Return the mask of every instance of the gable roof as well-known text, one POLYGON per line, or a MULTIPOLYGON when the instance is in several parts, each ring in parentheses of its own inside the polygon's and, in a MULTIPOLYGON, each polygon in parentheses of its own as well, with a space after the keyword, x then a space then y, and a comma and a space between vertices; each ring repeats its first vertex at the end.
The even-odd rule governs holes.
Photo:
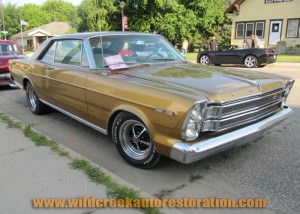
MULTIPOLYGON (((69 31, 72 27, 68 22, 52 22, 45 25, 34 28, 23 32, 23 37, 30 37, 36 35, 34 34, 38 34, 46 36, 52 36, 63 35, 69 31)), ((14 35, 13 34, 12 38, 21 38, 21 33, 19 33, 14 35)))
POLYGON ((246 0, 235 0, 225 11, 226 13, 230 13, 232 14, 235 10, 239 12, 240 10, 240 5, 246 0))

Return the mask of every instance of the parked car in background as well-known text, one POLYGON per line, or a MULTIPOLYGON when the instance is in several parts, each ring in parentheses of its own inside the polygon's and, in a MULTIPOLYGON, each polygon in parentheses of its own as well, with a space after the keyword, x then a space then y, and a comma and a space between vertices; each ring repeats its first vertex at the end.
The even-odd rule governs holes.
POLYGON ((246 67, 251 68, 258 66, 261 67, 267 64, 276 62, 277 56, 273 50, 269 49, 256 48, 240 49, 234 45, 230 45, 214 51, 207 51, 199 52, 197 56, 197 63, 205 65, 213 64, 217 65, 226 64, 244 64, 246 67))
POLYGON ((11 77, 9 69, 8 62, 11 59, 23 59, 27 58, 27 57, 23 55, 20 48, 16 42, 7 40, 0 40, 0 86, 6 86, 17 87, 11 77))
POLYGON ((162 154, 183 163, 191 163, 221 151, 257 138, 265 131, 286 119, 292 111, 285 103, 294 82, 291 78, 267 74, 205 66, 194 64, 189 64, 162 35, 128 32, 98 32, 96 33, 84 33, 54 37, 44 42, 29 60, 18 59, 9 61, 13 78, 20 87, 25 89, 29 108, 33 114, 44 114, 49 106, 111 137, 120 155, 131 164, 138 167, 149 168, 157 164, 162 154))

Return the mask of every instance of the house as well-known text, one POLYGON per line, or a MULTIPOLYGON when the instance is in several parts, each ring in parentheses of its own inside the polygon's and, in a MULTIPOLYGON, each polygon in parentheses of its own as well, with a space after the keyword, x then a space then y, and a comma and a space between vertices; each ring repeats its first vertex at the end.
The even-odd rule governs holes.
POLYGON ((232 21, 231 44, 241 47, 245 38, 248 42, 252 34, 256 34, 261 40, 265 47, 276 47, 279 43, 284 44, 287 46, 295 47, 296 45, 300 45, 300 0, 235 0, 233 4, 226 9, 226 13, 232 14, 232 21))
POLYGON ((22 41, 22 37, 21 33, 16 34, 12 36, 12 39, 16 41, 20 46, 24 45, 24 49, 27 50, 35 50, 47 39, 54 36, 63 35, 67 33, 72 27, 68 22, 51 22, 51 23, 22 32, 23 36, 23 43, 22 41))

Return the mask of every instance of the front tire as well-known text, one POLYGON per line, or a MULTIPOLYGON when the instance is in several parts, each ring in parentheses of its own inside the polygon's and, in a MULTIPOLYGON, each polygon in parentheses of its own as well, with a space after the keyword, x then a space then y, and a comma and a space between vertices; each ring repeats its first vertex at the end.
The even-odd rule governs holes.
POLYGON ((252 68, 257 66, 258 62, 257 64, 257 58, 255 56, 251 55, 250 55, 246 57, 244 61, 244 65, 248 68, 252 68))
POLYGON ((26 93, 27 101, 30 111, 34 114, 39 115, 45 113, 49 108, 49 107, 42 103, 39 99, 39 98, 34 90, 34 89, 31 83, 29 81, 26 85, 26 93))
POLYGON ((123 158, 125 160, 132 165, 141 168, 152 168, 158 163, 160 158, 160 154, 156 150, 155 146, 149 131, 142 121, 137 117, 133 115, 128 113, 123 112, 118 114, 114 121, 112 128, 112 137, 118 151, 123 158))
POLYGON ((210 64, 210 60, 208 56, 209 55, 202 55, 200 58, 199 62, 201 63, 199 64, 205 65, 209 65, 210 64))

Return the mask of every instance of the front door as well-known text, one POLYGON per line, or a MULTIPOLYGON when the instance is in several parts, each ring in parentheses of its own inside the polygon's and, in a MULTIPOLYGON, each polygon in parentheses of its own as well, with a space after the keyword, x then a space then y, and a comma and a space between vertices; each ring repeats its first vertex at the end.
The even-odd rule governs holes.
POLYGON ((85 86, 88 70, 83 64, 83 60, 81 60, 83 51, 83 45, 81 40, 62 40, 54 41, 51 46, 43 56, 41 56, 40 63, 41 70, 43 70, 45 78, 41 87, 46 95, 45 100, 46 101, 55 106, 79 117, 83 119, 87 119, 87 110, 85 90, 85 86))
POLYGON ((282 22, 282 20, 275 20, 270 22, 269 40, 269 45, 277 45, 277 41, 278 43, 281 39, 282 22))

